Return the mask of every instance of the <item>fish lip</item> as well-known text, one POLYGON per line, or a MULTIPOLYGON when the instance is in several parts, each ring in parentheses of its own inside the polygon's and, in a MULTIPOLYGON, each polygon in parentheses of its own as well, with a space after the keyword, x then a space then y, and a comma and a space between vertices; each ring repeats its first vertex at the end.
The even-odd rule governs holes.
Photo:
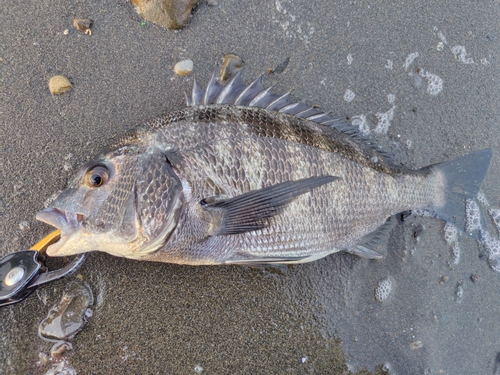
POLYGON ((52 256, 57 255, 61 249, 68 241, 73 234, 78 231, 85 219, 83 215, 77 213, 64 211, 56 208, 45 208, 36 215, 36 219, 57 228, 61 231, 61 235, 60 239, 48 247, 46 250, 47 255, 52 256))

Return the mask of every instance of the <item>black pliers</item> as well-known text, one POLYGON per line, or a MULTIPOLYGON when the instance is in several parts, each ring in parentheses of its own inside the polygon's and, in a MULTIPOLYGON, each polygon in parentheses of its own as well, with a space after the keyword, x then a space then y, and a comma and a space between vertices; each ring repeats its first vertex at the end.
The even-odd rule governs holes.
POLYGON ((36 244, 29 250, 24 250, 9 254, 4 257, 0 260, 0 307, 5 306, 19 302, 23 300, 28 296, 39 286, 59 279, 70 275, 76 271, 83 263, 86 257, 86 253, 77 255, 71 262, 62 268, 54 271, 49 271, 45 264, 47 258, 45 251, 49 245, 57 241, 60 237, 60 231, 58 230, 51 233, 36 244))

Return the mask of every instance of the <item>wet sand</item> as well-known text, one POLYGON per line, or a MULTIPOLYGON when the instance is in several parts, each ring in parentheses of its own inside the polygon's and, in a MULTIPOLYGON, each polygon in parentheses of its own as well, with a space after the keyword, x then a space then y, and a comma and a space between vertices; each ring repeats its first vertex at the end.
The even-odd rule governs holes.
MULTIPOLYGON (((214 8, 201 3, 185 29, 175 33, 142 21, 125 1, 64 2, 18 2, 7 0, 1 6, 2 39, 3 123, 2 223, 2 255, 28 247, 52 229, 33 218, 51 195, 63 187, 74 172, 114 138, 150 118, 184 107, 184 92, 189 92, 194 76, 178 77, 171 71, 176 61, 192 59, 197 80, 204 87, 216 63, 227 53, 238 54, 245 63, 243 76, 247 82, 290 57, 289 65, 282 74, 265 75, 266 84, 274 84, 277 93, 294 89, 293 96, 350 121, 365 119, 372 132, 383 118, 391 123, 386 134, 374 134, 382 145, 396 154, 396 161, 414 169, 487 147, 496 151, 482 190, 492 206, 500 207, 500 38, 499 3, 454 2, 406 3, 370 2, 222 1, 214 8), (46 86, 51 75, 66 75, 74 85, 71 92, 53 97, 46 86), (74 16, 94 19, 91 37, 72 28, 74 16), (345 101, 346 90, 351 90, 355 99, 345 101), (412 63, 407 58, 418 51, 412 63)), ((78 374, 107 373, 134 374, 270 374, 334 374, 365 369, 374 372, 384 364, 393 374, 500 374, 499 273, 490 269, 474 238, 460 237, 461 261, 454 265, 450 246, 444 240, 442 220, 415 216, 403 224, 398 224, 379 248, 387 254, 383 260, 372 261, 338 253, 314 263, 280 269, 254 269, 243 267, 192 267, 131 261, 97 253, 91 254, 79 272, 81 281, 88 283, 95 295, 93 313, 84 329, 71 341, 75 351, 66 361, 78 374), (375 301, 374 291, 381 280, 392 277, 394 290, 385 302, 375 301), (412 234, 418 224, 425 228, 417 243, 412 234), (481 276, 475 283, 469 278, 473 274, 481 276)), ((68 280, 39 289, 23 303, 0 310, 1 374, 45 374, 54 363, 38 366, 39 353, 47 353, 53 344, 38 338, 38 326, 61 297, 68 280)))

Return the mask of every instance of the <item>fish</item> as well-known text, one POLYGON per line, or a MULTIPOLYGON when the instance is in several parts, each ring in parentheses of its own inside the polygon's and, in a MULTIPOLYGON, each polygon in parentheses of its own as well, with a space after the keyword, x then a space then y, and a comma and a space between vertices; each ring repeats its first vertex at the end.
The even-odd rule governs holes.
POLYGON ((386 230, 390 216, 415 209, 432 211, 440 218, 464 230, 466 200, 475 197, 487 173, 493 153, 491 148, 470 153, 455 159, 413 170, 397 164, 392 154, 381 149, 372 138, 363 135, 354 127, 317 108, 289 99, 289 94, 277 95, 263 85, 263 75, 246 85, 240 72, 225 86, 217 81, 215 71, 204 90, 194 81, 190 96, 186 95, 186 108, 149 120, 116 140, 92 161, 81 167, 65 188, 49 206, 38 213, 35 218, 61 230, 61 239, 47 248, 48 256, 66 256, 93 251, 99 251, 130 259, 192 265, 238 264, 243 265, 288 264, 311 262, 341 251, 372 259, 383 257, 375 248, 386 230))

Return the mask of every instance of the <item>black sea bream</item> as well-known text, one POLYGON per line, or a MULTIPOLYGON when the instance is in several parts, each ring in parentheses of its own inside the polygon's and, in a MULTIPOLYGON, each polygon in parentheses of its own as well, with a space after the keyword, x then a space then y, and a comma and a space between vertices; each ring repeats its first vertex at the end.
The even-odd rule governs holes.
POLYGON ((238 75, 225 87, 216 82, 215 74, 204 91, 195 82, 187 108, 147 122, 136 131, 123 137, 82 169, 52 204, 37 215, 38 219, 59 228, 62 233, 60 240, 47 249, 49 256, 63 256, 92 251, 99 251, 134 259, 196 265, 235 264, 299 263, 312 261, 341 250, 372 258, 381 256, 372 249, 373 240, 390 216, 406 210, 421 209, 434 211, 441 218, 463 229, 466 199, 475 197, 489 167, 493 151, 484 150, 465 155, 454 160, 414 170, 395 165, 388 154, 379 150, 371 140, 361 136, 355 128, 303 103, 292 103, 285 96, 275 96, 263 87, 261 77, 246 86, 238 75))

